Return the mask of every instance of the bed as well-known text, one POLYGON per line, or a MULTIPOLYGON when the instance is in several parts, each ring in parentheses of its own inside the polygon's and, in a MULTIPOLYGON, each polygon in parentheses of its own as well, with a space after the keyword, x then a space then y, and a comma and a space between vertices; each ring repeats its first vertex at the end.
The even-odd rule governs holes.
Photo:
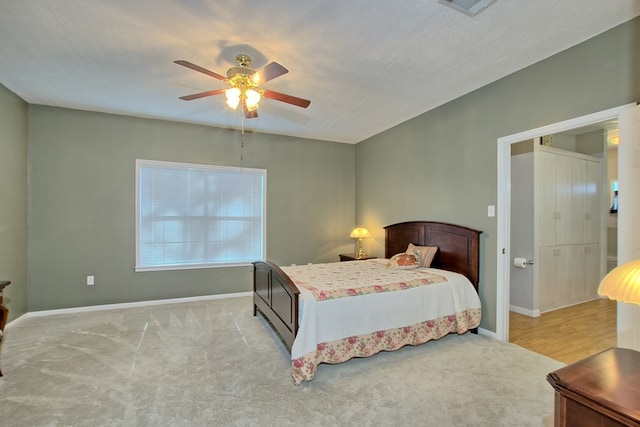
POLYGON ((479 272, 479 238, 481 231, 458 225, 428 221, 412 221, 385 226, 385 258, 300 266, 282 267, 268 261, 254 262, 254 316, 260 313, 277 333, 292 357, 291 372, 295 384, 313 380, 319 363, 340 363, 355 357, 367 357, 383 351, 392 351, 407 345, 416 345, 454 333, 476 332, 480 322, 481 310, 478 294, 479 272), (388 269, 389 260, 407 251, 410 244, 420 247, 438 247, 429 268, 405 269, 388 269))

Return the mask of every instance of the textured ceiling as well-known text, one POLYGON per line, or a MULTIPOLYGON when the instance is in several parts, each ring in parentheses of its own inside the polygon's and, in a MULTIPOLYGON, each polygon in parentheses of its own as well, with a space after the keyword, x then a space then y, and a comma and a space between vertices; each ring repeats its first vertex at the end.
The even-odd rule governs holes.
POLYGON ((261 102, 258 118, 244 121, 247 130, 348 143, 356 143, 605 31, 640 14, 640 0, 500 0, 473 18, 444 6, 436 0, 373 1, 367 0, 264 0, 260 1, 168 0, 3 0, 0 4, 0 83, 30 103, 234 128, 241 127, 241 114, 225 106, 223 95, 182 102, 178 96, 225 87, 223 82, 172 63, 181 58, 224 75, 239 52, 253 56, 252 67, 259 68, 274 60, 288 68, 290 72, 265 84, 265 88, 312 100, 310 107, 303 109, 268 99, 261 102))

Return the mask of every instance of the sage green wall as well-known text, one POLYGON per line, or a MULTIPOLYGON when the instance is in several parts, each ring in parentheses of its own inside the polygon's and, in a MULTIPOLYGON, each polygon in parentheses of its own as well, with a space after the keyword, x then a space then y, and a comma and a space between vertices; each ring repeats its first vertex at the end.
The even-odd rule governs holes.
MULTIPOLYGON (((134 196, 135 159, 144 159, 240 166, 240 132, 203 126, 32 105, 29 112, 30 197, 28 250, 29 258, 29 280, 28 301, 29 311, 125 302, 251 291, 252 268, 246 267, 201 269, 160 272, 134 272, 135 253, 134 196), (86 286, 86 275, 95 275, 95 286, 86 286)), ((267 169, 267 257, 280 264, 335 261, 340 251, 353 251, 353 243, 347 238, 354 224, 355 205, 354 146, 350 145, 272 135, 246 133, 243 166, 267 169)))
POLYGON ((371 252, 383 256, 384 236, 382 226, 396 222, 420 219, 451 222, 482 230, 481 241, 480 293, 484 309, 481 327, 491 331, 496 331, 497 219, 487 217, 487 206, 497 203, 497 138, 640 100, 640 19, 635 19, 574 47, 359 143, 356 147, 356 220, 374 232, 375 241, 370 243, 371 252))
POLYGON ((0 280, 9 280, 13 283, 4 289, 4 301, 9 309, 9 321, 16 318, 27 312, 27 154, 27 125, 28 107, 27 103, 0 84, 0 199, 1 203, 0 214, 0 280))

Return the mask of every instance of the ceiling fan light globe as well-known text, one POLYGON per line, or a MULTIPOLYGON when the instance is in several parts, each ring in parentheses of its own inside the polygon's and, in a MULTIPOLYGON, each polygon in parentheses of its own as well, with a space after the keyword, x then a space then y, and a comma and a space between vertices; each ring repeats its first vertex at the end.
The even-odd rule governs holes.
POLYGON ((247 108, 251 111, 255 110, 258 106, 259 100, 260 102, 261 97, 260 93, 255 90, 251 89, 249 89, 245 92, 247 108))
POLYGON ((240 101, 240 90, 237 88, 231 88, 227 90, 226 89, 225 94, 227 99, 226 104, 231 108, 235 110, 238 106, 240 101))
POLYGON ((235 110, 238 106, 240 101, 239 98, 229 98, 231 99, 227 99, 226 104, 231 108, 235 110))
POLYGON ((229 107, 235 110, 236 110, 239 104, 239 99, 234 99, 230 100, 227 100, 226 103, 229 107))

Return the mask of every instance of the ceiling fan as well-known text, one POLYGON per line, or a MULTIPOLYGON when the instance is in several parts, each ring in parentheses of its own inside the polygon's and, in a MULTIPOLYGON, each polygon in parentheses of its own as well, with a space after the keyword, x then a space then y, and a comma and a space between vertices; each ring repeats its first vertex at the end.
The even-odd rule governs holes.
POLYGON ((310 105, 311 101, 259 87, 265 83, 288 72, 286 68, 276 62, 272 62, 258 70, 250 69, 251 57, 245 54, 238 54, 236 58, 237 65, 228 69, 226 77, 214 72, 184 60, 176 60, 175 63, 210 76, 228 84, 230 88, 212 90, 179 97, 179 99, 188 101, 225 93, 228 106, 235 109, 241 104, 246 118, 253 118, 258 117, 258 105, 262 97, 272 99, 305 108, 310 105))

